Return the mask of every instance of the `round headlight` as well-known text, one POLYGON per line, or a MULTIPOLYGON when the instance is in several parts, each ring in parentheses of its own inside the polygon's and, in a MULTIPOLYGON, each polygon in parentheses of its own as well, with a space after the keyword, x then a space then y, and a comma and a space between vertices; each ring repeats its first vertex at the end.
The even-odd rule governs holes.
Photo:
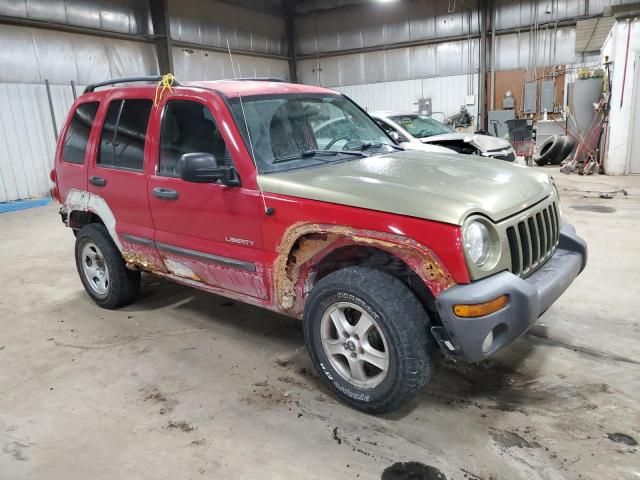
POLYGON ((486 262, 489 255, 490 239, 490 235, 486 226, 482 223, 478 221, 473 221, 467 225, 464 235, 464 246, 469 258, 475 265, 480 266, 486 262))

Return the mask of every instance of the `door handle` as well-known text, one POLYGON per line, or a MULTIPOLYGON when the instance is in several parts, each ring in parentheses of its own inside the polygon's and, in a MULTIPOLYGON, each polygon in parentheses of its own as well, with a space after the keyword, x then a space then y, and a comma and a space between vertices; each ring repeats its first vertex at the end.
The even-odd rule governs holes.
POLYGON ((94 176, 90 177, 89 181, 92 185, 102 187, 106 185, 106 179, 97 176, 94 176))
POLYGON ((153 195, 158 198, 162 199, 173 200, 178 199, 179 193, 175 190, 161 187, 157 187, 152 190, 153 195))

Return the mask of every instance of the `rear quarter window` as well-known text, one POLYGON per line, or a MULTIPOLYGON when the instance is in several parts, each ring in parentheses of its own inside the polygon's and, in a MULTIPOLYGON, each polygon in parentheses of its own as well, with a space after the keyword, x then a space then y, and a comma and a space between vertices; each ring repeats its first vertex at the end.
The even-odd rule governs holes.
POLYGON ((87 102, 78 105, 72 117, 63 142, 62 160, 69 163, 83 164, 85 160, 87 144, 95 116, 99 106, 99 102, 87 102))

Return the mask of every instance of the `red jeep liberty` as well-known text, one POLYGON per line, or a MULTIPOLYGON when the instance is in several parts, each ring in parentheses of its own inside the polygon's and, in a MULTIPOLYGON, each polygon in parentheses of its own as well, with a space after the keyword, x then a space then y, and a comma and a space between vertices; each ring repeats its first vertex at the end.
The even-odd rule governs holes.
POLYGON ((578 276, 587 262, 586 244, 562 218, 557 189, 548 174, 484 157, 404 151, 357 105, 337 91, 264 79, 183 83, 159 94, 155 84, 115 87, 123 82, 158 81, 159 77, 141 77, 91 85, 76 101, 60 136, 52 175, 54 196, 62 203, 61 219, 76 235, 75 255, 78 272, 88 295, 102 308, 116 309, 134 301, 140 288, 141 271, 303 319, 305 344, 322 379, 346 402, 369 413, 394 411, 414 397, 430 378, 431 354, 436 345, 453 358, 479 362, 524 334, 578 276))

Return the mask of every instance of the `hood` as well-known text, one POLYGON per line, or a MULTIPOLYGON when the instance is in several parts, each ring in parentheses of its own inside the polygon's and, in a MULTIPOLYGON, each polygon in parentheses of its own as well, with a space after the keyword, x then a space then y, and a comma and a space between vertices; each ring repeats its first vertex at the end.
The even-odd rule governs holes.
POLYGON ((404 142, 399 145, 406 149, 412 150, 416 150, 424 152, 440 153, 451 154, 458 154, 455 150, 441 146, 440 145, 423 143, 419 141, 414 141, 410 142, 404 142))
POLYGON ((463 141, 474 146, 484 153, 496 150, 501 150, 512 147, 509 142, 501 138, 485 135, 470 133, 460 133, 454 133, 430 136, 425 138, 420 139, 423 143, 427 144, 452 141, 463 141))
POLYGON ((421 218, 453 224, 462 225, 467 216, 473 213, 483 214, 496 222, 521 211, 536 203, 554 191, 548 174, 498 160, 468 155, 449 155, 407 150, 400 152, 283 172, 260 175, 258 181, 265 192, 303 198, 421 218))

